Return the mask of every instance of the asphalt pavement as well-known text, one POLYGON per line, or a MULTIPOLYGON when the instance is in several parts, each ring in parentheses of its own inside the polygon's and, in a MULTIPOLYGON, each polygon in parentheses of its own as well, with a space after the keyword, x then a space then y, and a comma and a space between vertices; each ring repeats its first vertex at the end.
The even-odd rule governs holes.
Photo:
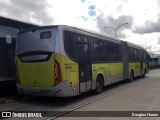
POLYGON ((57 119, 60 120, 108 120, 135 120, 139 119, 146 120, 160 120, 160 69, 156 69, 156 70, 149 71, 151 72, 144 78, 140 79, 137 80, 141 81, 137 84, 121 91, 117 93, 104 98, 87 105, 79 109, 76 110, 78 111, 82 111, 81 115, 80 115, 73 117, 62 117, 57 119), (89 114, 91 115, 87 117, 83 117, 84 111, 89 114), (95 112, 91 112, 93 111, 97 111, 97 113, 95 112), (122 116, 120 117, 115 117, 117 116, 122 116), (110 116, 111 117, 106 117, 106 116, 110 116), (97 114, 97 118, 95 114, 97 114), (120 114, 122 115, 117 115, 120 114))

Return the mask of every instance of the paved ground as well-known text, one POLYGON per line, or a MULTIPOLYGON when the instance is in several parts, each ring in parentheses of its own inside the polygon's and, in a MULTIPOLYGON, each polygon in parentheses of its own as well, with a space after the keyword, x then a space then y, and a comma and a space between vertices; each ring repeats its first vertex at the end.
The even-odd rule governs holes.
MULTIPOLYGON (((110 96, 97 101, 90 104, 79 109, 77 110, 79 111, 160 111, 160 69, 158 69, 150 72, 144 82, 142 82, 134 86, 122 91, 110 96)), ((136 120, 140 118, 136 117, 87 117, 82 119, 92 120, 136 120)), ((140 119, 145 120, 160 120, 160 112, 159 112, 158 117, 143 117, 141 118, 140 119)), ((78 120, 83 118, 80 117, 69 117, 71 118, 65 117, 61 118, 58 118, 58 120, 78 120)))
MULTIPOLYGON (((22 99, 17 100, 3 104, 0 104, 0 111, 66 111, 75 108, 79 105, 81 105, 102 96, 107 95, 107 96, 103 98, 79 108, 75 110, 77 111, 160 111, 160 69, 156 69, 156 70, 149 71, 151 72, 144 78, 135 80, 132 83, 122 82, 108 86, 105 89, 102 93, 98 95, 86 94, 79 96, 69 98, 65 98, 59 99, 59 98, 37 97, 25 97, 22 99), (120 91, 118 92, 113 92, 115 91, 120 91), (115 94, 110 94, 113 93, 115 94)), ((160 120, 160 114, 159 112, 159 117, 144 117, 140 118, 136 117, 86 117, 82 117, 84 112, 77 114, 77 117, 63 117, 57 118, 55 119, 62 120, 135 120, 139 119, 146 120, 160 120)), ((20 120, 23 118, 10 118, 6 120, 20 120)), ((35 118, 24 118, 22 119, 29 120, 35 120, 35 118)), ((37 120, 43 120, 47 118, 45 118, 37 118, 37 120)), ((98 114, 102 113, 95 112, 94 115, 98 114)), ((109 114, 106 112, 102 115, 109 114)))

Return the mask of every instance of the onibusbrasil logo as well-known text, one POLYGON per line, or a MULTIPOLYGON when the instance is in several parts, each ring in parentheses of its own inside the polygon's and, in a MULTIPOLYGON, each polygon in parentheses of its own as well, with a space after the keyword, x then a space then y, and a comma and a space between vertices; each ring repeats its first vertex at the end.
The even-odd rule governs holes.
POLYGON ((2 118, 11 117, 42 117, 42 114, 39 112, 2 112, 2 115, 1 113, 2 118))

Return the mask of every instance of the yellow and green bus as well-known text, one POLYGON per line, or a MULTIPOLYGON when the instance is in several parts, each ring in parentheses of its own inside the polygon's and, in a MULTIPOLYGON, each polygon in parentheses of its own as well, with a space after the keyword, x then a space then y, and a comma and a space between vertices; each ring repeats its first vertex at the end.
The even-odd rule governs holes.
POLYGON ((30 29, 19 32, 17 40, 16 53, 17 82, 17 87, 19 94, 24 95, 52 96, 63 97, 74 96, 79 95, 85 92, 92 91, 98 94, 102 92, 104 86, 123 80, 128 80, 132 81, 135 77, 140 76, 144 76, 148 71, 148 61, 147 52, 140 46, 123 41, 110 37, 94 32, 74 27, 61 25, 55 26, 46 26, 35 28, 30 29))

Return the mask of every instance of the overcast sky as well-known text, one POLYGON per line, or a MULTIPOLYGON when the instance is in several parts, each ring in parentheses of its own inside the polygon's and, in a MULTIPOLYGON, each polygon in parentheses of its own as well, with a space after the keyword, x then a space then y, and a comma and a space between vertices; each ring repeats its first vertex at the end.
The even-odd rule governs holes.
POLYGON ((69 25, 83 28, 88 29, 93 31, 97 31, 107 35, 115 37, 115 30, 108 28, 103 27, 108 27, 117 28, 120 24, 129 23, 120 27, 117 31, 117 37, 120 39, 138 44, 153 52, 160 52, 160 0, 0 0, 0 16, 3 16, 11 18, 20 20, 26 22, 43 25, 69 25))

